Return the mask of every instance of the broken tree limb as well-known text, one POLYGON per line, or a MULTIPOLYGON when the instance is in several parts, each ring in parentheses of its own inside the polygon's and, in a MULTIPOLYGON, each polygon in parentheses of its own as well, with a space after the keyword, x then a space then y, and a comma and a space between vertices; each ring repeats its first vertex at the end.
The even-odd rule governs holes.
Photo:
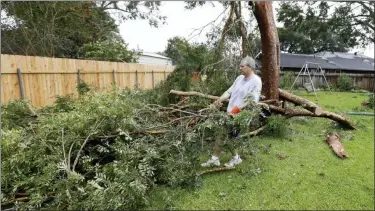
POLYGON ((332 149, 336 154, 338 157, 343 158, 347 158, 349 157, 347 153, 344 150, 344 148, 340 141, 340 138, 338 134, 333 132, 329 132, 331 133, 328 133, 326 138, 326 142, 332 149))
POLYGON ((28 109, 31 116, 33 117, 37 117, 38 116, 34 110, 33 109, 31 105, 30 104, 26 104, 28 105, 28 109))
POLYGON ((222 171, 226 171, 235 169, 235 167, 223 167, 221 168, 217 168, 205 170, 201 171, 197 173, 198 176, 209 173, 222 171))
POLYGON ((280 98, 288 101, 301 106, 306 109, 317 115, 321 115, 323 112, 323 111, 319 106, 312 102, 308 100, 292 94, 288 92, 281 89, 279 89, 279 96, 280 98))
POLYGON ((236 20, 238 20, 240 25, 239 25, 242 41, 242 56, 243 58, 247 56, 248 54, 247 48, 246 46, 248 42, 246 34, 247 34, 245 25, 244 24, 242 18, 241 5, 241 1, 238 1, 238 3, 234 2, 234 11, 236 16, 236 20))
POLYGON ((256 130, 253 131, 242 135, 241 134, 240 138, 251 136, 255 136, 257 135, 267 127, 267 125, 265 125, 261 127, 256 130))
POLYGON ((187 92, 172 90, 170 90, 170 94, 173 94, 183 96, 198 96, 210 99, 215 100, 219 99, 219 97, 211 95, 207 95, 202 93, 193 91, 187 92))
POLYGON ((269 105, 270 110, 276 113, 281 114, 288 117, 301 116, 313 116, 315 115, 311 112, 307 110, 296 109, 284 108, 271 105, 269 105))
MULTIPOLYGON (((317 112, 321 114, 319 114, 313 113, 307 110, 294 109, 284 108, 273 105, 266 104, 261 101, 258 104, 270 109, 270 111, 284 115, 290 117, 298 116, 302 116, 321 117, 328 118, 337 122, 350 129, 356 129, 346 118, 334 113, 322 110, 322 112, 317 112)), ((217 99, 220 97, 205 94, 197 92, 185 92, 173 90, 172 89, 169 93, 184 96, 199 96, 204 97, 210 99, 217 99)))
POLYGON ((20 198, 12 199, 12 200, 1 203, 1 206, 7 206, 15 203, 16 202, 24 202, 29 200, 29 197, 22 197, 20 198))
MULTIPOLYGON (((200 93, 201 92, 191 91, 187 92, 174 90, 170 90, 170 94, 173 94, 181 96, 198 96, 213 100, 217 100, 221 97, 206 94, 200 93)), ((259 101, 259 103, 270 104, 272 104, 279 101, 275 100, 265 100, 263 101, 259 101)), ((229 102, 229 100, 224 100, 225 102, 229 102)))
POLYGON ((318 115, 306 110, 295 109, 291 109, 278 107, 271 105, 269 105, 270 110, 288 117, 301 116, 321 117, 328 118, 337 122, 350 129, 356 129, 346 118, 331 112, 325 111, 321 111, 323 112, 319 115, 318 115))
POLYGON ((150 134, 163 134, 168 132, 168 130, 149 130, 147 131, 141 131, 141 133, 150 134))

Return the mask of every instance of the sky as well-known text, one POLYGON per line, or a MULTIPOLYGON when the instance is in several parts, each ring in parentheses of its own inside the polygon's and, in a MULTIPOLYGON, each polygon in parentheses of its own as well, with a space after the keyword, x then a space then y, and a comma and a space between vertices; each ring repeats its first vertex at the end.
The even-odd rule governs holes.
MULTIPOLYGON (((217 18, 223 11, 223 7, 215 2, 216 6, 214 8, 209 4, 202 7, 195 8, 194 10, 188 10, 184 8, 185 3, 182 1, 163 1, 159 11, 161 15, 167 16, 166 25, 161 25, 157 28, 152 27, 149 25, 147 20, 132 20, 121 23, 119 25, 120 34, 128 44, 130 49, 135 49, 139 48, 146 52, 161 52, 165 50, 167 45, 167 40, 175 36, 181 36, 187 38, 196 29, 206 25, 217 18)), ((349 52, 362 51, 367 56, 374 58, 374 43, 366 49, 354 49, 349 52)), ((199 42, 205 41, 205 33, 208 30, 204 30, 200 36, 195 36, 190 40, 199 42)), ((274 1, 274 16, 276 19, 276 11, 277 5, 274 1)), ((281 25, 276 22, 277 27, 281 25)), ((224 17, 223 14, 220 19, 224 17)))

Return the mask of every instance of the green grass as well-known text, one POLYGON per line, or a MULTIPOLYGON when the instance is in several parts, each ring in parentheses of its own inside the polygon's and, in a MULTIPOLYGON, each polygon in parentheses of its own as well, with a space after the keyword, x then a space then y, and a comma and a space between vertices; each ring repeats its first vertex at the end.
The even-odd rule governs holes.
MULTIPOLYGON (((187 189, 157 188, 153 193, 153 199, 150 205, 149 209, 163 209, 167 208, 182 209, 234 209, 257 210, 261 209, 274 210, 343 210, 374 210, 374 117, 368 116, 348 116, 358 129, 354 131, 342 129, 329 119, 304 117, 290 119, 288 127, 288 136, 283 138, 274 138, 267 136, 259 136, 252 139, 259 152, 254 156, 246 157, 241 165, 233 171, 208 174, 203 176, 202 187, 187 189), (331 131, 338 132, 341 136, 341 140, 350 157, 344 160, 339 159, 332 151, 324 141, 325 135, 331 131), (277 154, 287 155, 289 157, 282 160, 278 159, 277 154), (264 152, 264 146, 271 144, 269 153, 264 152), (165 206, 164 201, 170 202, 165 206)), ((299 96, 310 99, 327 110, 339 113, 339 114, 358 109, 362 101, 367 100, 364 93, 340 93, 318 92, 318 101, 315 101, 315 94, 298 91, 299 96)), ((225 162, 229 157, 229 153, 224 153, 221 161, 225 162)), ((374 112, 369 109, 365 109, 366 112, 374 112)), ((202 161, 209 157, 204 155, 202 161)))

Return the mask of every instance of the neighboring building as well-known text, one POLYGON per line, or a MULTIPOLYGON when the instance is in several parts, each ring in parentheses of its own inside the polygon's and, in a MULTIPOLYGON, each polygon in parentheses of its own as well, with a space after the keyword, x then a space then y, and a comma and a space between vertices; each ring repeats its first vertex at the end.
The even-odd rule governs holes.
MULTIPOLYGON (((355 53, 345 53, 337 52, 333 53, 329 52, 321 52, 314 54, 302 54, 280 53, 280 67, 281 71, 300 71, 303 66, 306 62, 318 63, 321 67, 327 73, 340 73, 367 74, 374 74, 374 58, 367 57, 363 55, 358 55, 355 53)), ((260 53, 256 56, 257 65, 260 69, 261 66, 261 58, 262 54, 260 53)), ((309 65, 309 69, 313 69, 317 67, 316 65, 309 65)))
MULTIPOLYGON (((347 73, 354 81, 354 85, 360 88, 372 91, 375 89, 374 82, 375 69, 374 64, 374 59, 366 56, 355 53, 329 52, 322 52, 314 54, 302 54, 280 53, 280 70, 282 75, 285 72, 294 72, 296 76, 307 62, 314 63, 318 63, 324 72, 329 83, 333 84, 337 83, 337 79, 341 73, 347 73)), ((318 76, 313 79, 314 83, 318 86, 326 84, 322 77, 318 76)), ((301 75, 297 83, 301 85, 310 81, 307 75, 301 75)), ((255 57, 257 68, 261 69, 261 60, 262 54, 260 53, 255 57)), ((318 67, 318 65, 312 64, 308 64, 308 69, 311 71, 315 71, 318 67)))
POLYGON ((170 58, 163 56, 160 55, 155 53, 142 52, 141 51, 138 59, 138 63, 142 64, 159 65, 172 65, 172 61, 170 58))

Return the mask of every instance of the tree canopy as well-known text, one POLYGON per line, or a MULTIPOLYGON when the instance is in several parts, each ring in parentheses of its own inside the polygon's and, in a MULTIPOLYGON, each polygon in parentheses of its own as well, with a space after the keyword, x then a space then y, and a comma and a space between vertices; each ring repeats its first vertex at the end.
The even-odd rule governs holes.
POLYGON ((374 41, 373 35, 374 31, 374 17, 373 2, 338 2, 307 2, 303 3, 299 2, 282 2, 278 11, 277 21, 282 23, 283 27, 278 28, 281 50, 293 53, 314 53, 322 51, 338 51, 345 52, 354 47, 363 46, 374 41))
POLYGON ((134 54, 127 49, 127 45, 124 40, 120 37, 116 21, 113 16, 118 15, 122 21, 138 19, 148 19, 151 26, 157 27, 160 22, 166 19, 158 13, 160 2, 115 2, 109 1, 97 2, 21 2, 1 1, 2 22, 1 31, 2 37, 1 41, 2 45, 1 52, 7 54, 73 58, 97 58, 112 61, 132 61, 134 54))

